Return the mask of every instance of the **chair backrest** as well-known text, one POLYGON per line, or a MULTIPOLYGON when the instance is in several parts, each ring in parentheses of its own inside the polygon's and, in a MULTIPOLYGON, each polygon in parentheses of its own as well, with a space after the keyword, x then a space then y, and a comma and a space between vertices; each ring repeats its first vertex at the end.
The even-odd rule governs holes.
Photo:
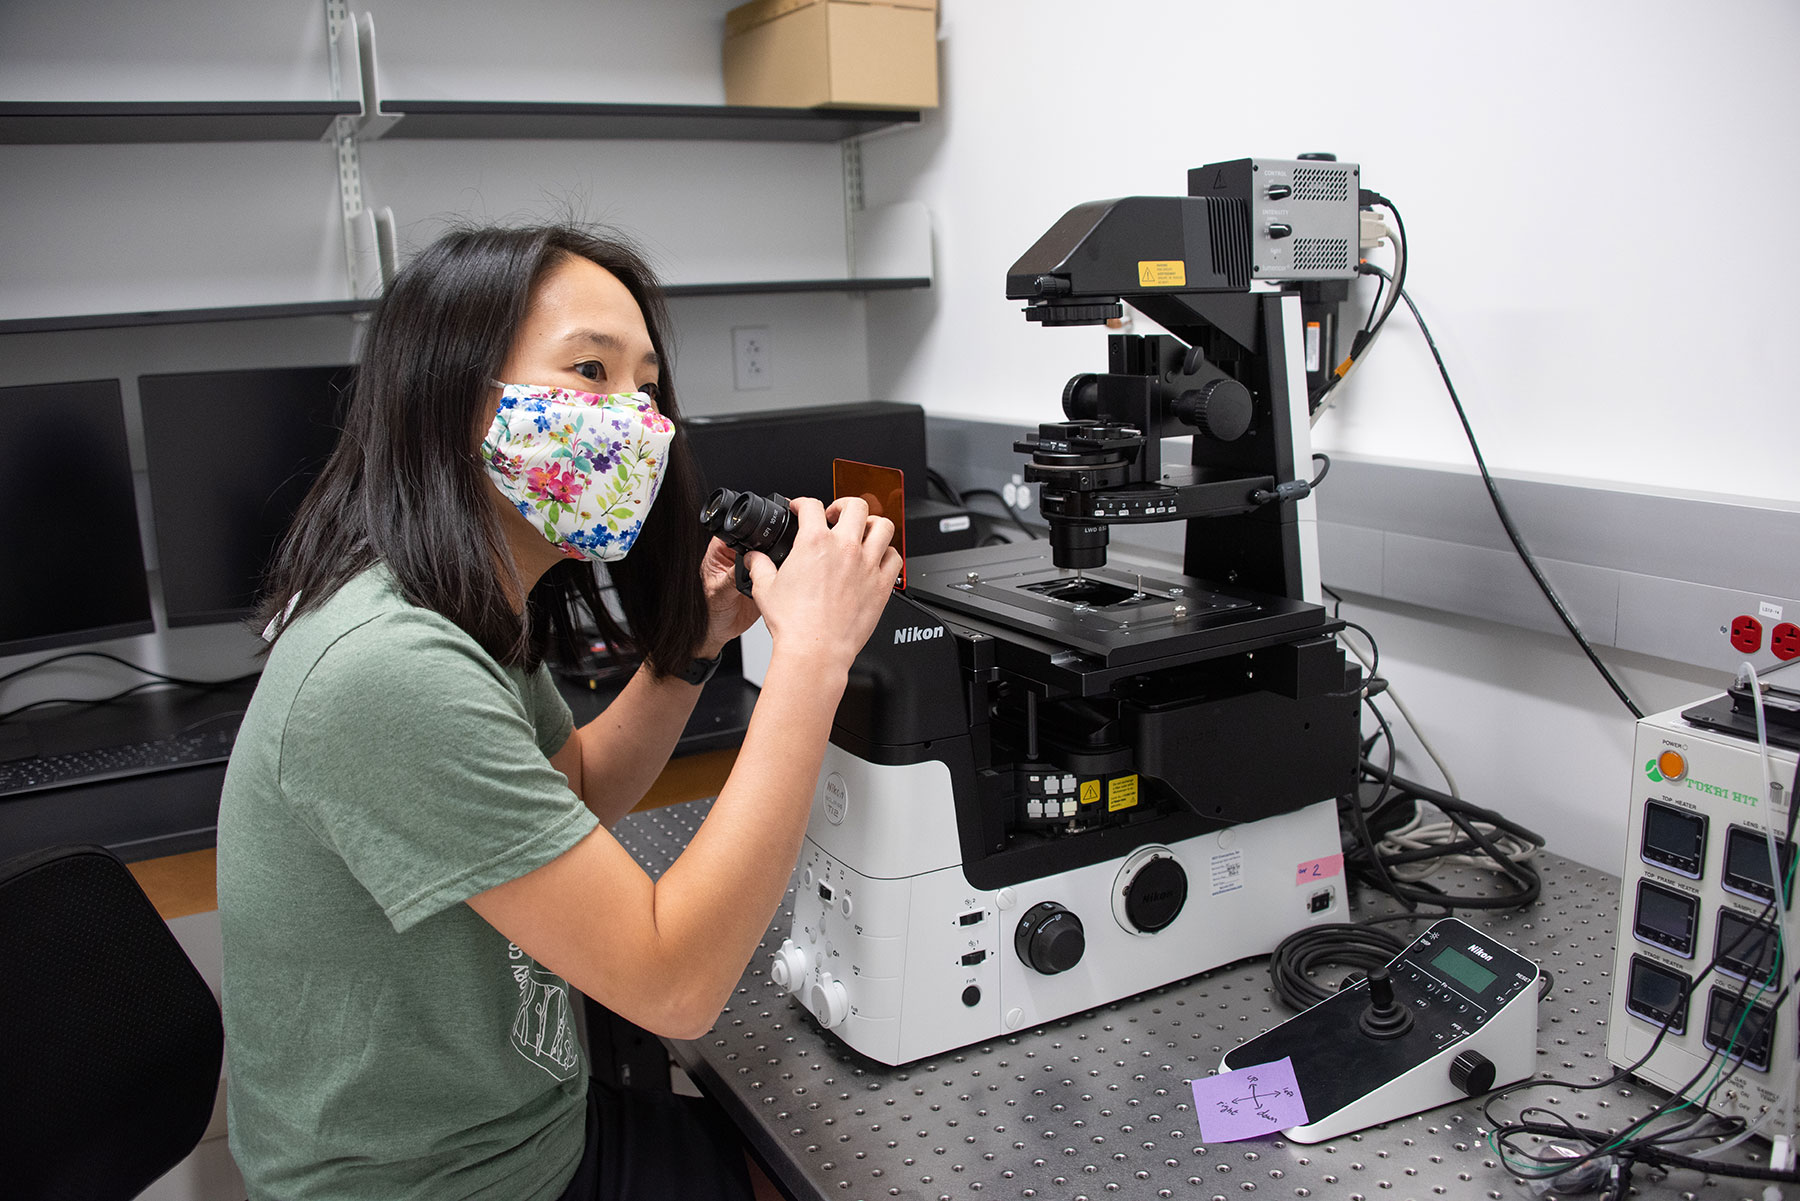
POLYGON ((31 852, 0 864, 0 1194, 23 1201, 131 1199, 193 1151, 209 1123, 217 1091, 224 1039, 219 1006, 210 990, 124 864, 104 847, 78 846, 31 852))

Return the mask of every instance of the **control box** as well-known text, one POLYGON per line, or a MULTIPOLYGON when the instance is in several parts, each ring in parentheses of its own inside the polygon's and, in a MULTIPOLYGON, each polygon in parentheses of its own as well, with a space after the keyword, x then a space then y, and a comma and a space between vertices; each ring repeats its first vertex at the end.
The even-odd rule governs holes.
MULTIPOLYGON (((1782 783, 1794 779, 1796 750, 1773 742, 1769 758, 1773 786, 1765 789, 1753 721, 1722 695, 1701 704, 1645 717, 1637 728, 1608 1040, 1609 1060, 1670 1092, 1681 1091, 1717 1114, 1753 1121, 1773 1109, 1758 1130, 1766 1137, 1796 1133, 1796 1115, 1788 1105, 1800 1054, 1800 1028, 1792 999, 1774 1009, 1795 929, 1791 894, 1771 909, 1776 890, 1768 840, 1775 837, 1779 872, 1787 879, 1794 847, 1783 838, 1791 799, 1782 783), (1729 1076, 1707 1097, 1723 1066, 1729 1076)), ((1774 739, 1793 742, 1794 734, 1770 724, 1774 739)))
POLYGON ((1283 1132, 1295 1142, 1314 1143, 1446 1104, 1531 1075, 1537 1050, 1538 966, 1494 938, 1455 918, 1443 918, 1431 926, 1387 964, 1294 1017, 1226 1053, 1220 1070, 1230 1071, 1290 1058, 1309 1121, 1283 1132))

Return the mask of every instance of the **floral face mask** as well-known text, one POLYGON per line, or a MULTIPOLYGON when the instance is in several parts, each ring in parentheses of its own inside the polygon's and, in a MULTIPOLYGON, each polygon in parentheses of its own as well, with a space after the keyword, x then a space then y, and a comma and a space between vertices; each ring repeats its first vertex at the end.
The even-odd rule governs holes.
POLYGON ((624 557, 635 541, 660 487, 675 431, 671 421, 658 413, 644 393, 601 395, 555 387, 503 384, 499 407, 481 446, 489 476, 518 511, 568 556, 580 560, 613 561, 624 557))

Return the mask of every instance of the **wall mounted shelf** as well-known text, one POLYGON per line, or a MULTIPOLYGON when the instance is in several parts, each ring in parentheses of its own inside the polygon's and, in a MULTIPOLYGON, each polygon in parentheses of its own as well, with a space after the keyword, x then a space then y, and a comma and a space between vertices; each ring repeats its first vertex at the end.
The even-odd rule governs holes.
POLYGON ((357 116, 362 108, 357 100, 322 100, 314 101, 191 101, 58 102, 0 101, 0 144, 104 144, 182 142, 278 141, 320 141, 329 135, 338 116, 357 116))
MULTIPOLYGON (((0 335, 183 324, 366 314, 374 309, 374 299, 357 299, 206 308, 68 315, 0 320, 0 335)), ((676 284, 665 287, 664 294, 670 298, 808 293, 891 291, 931 287, 931 279, 924 277, 676 284)))
POLYGON ((704 105, 661 105, 598 103, 382 100, 381 113, 398 119, 382 136, 391 139, 481 139, 701 140, 832 143, 897 125, 918 123, 921 114, 915 110, 802 109, 704 105))

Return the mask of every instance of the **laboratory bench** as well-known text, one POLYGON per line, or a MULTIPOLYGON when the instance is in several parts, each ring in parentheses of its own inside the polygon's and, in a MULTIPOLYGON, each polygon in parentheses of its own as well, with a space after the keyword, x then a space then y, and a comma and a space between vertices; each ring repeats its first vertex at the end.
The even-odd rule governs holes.
MULTIPOLYGON (((728 1112, 775 1181, 794 1199, 1087 1199, 1282 1197, 1409 1201, 1532 1198, 1529 1185, 1500 1164, 1476 1101, 1463 1101, 1311 1146, 1274 1136, 1210 1145, 1200 1138, 1190 1081, 1215 1071, 1223 1053, 1292 1015, 1272 992, 1266 958, 1230 965, 1076 1015, 894 1068, 842 1045, 769 975, 771 955, 789 933, 791 890, 716 1027, 700 1040, 665 1040, 677 1064, 728 1112)), ((1620 880, 1560 856, 1542 853, 1543 897, 1527 910, 1461 915, 1554 974, 1550 992, 1539 1005, 1538 1078, 1594 1084, 1613 1075, 1605 1049, 1620 880)), ((1511 1118, 1526 1103, 1546 1106, 1580 1126, 1623 1129, 1667 1095, 1630 1079, 1588 1092, 1550 1083, 1495 1103, 1496 1117, 1511 1118)), ((614 831, 653 876, 668 867, 697 829, 711 801, 634 812, 614 831)), ((1665 1177, 1639 1167, 1633 1195, 1703 1201, 1760 1200, 1764 1185, 1678 1169, 1665 1177)), ((1492 893, 1492 876, 1475 868, 1450 867, 1433 882, 1456 894, 1492 893)), ((1360 888, 1352 901, 1352 919, 1400 912, 1397 902, 1360 888)), ((1767 1143, 1755 1139, 1727 1153, 1731 1161, 1766 1165, 1767 1143)), ((1422 921, 1387 925, 1405 939, 1423 930, 1422 921)))

